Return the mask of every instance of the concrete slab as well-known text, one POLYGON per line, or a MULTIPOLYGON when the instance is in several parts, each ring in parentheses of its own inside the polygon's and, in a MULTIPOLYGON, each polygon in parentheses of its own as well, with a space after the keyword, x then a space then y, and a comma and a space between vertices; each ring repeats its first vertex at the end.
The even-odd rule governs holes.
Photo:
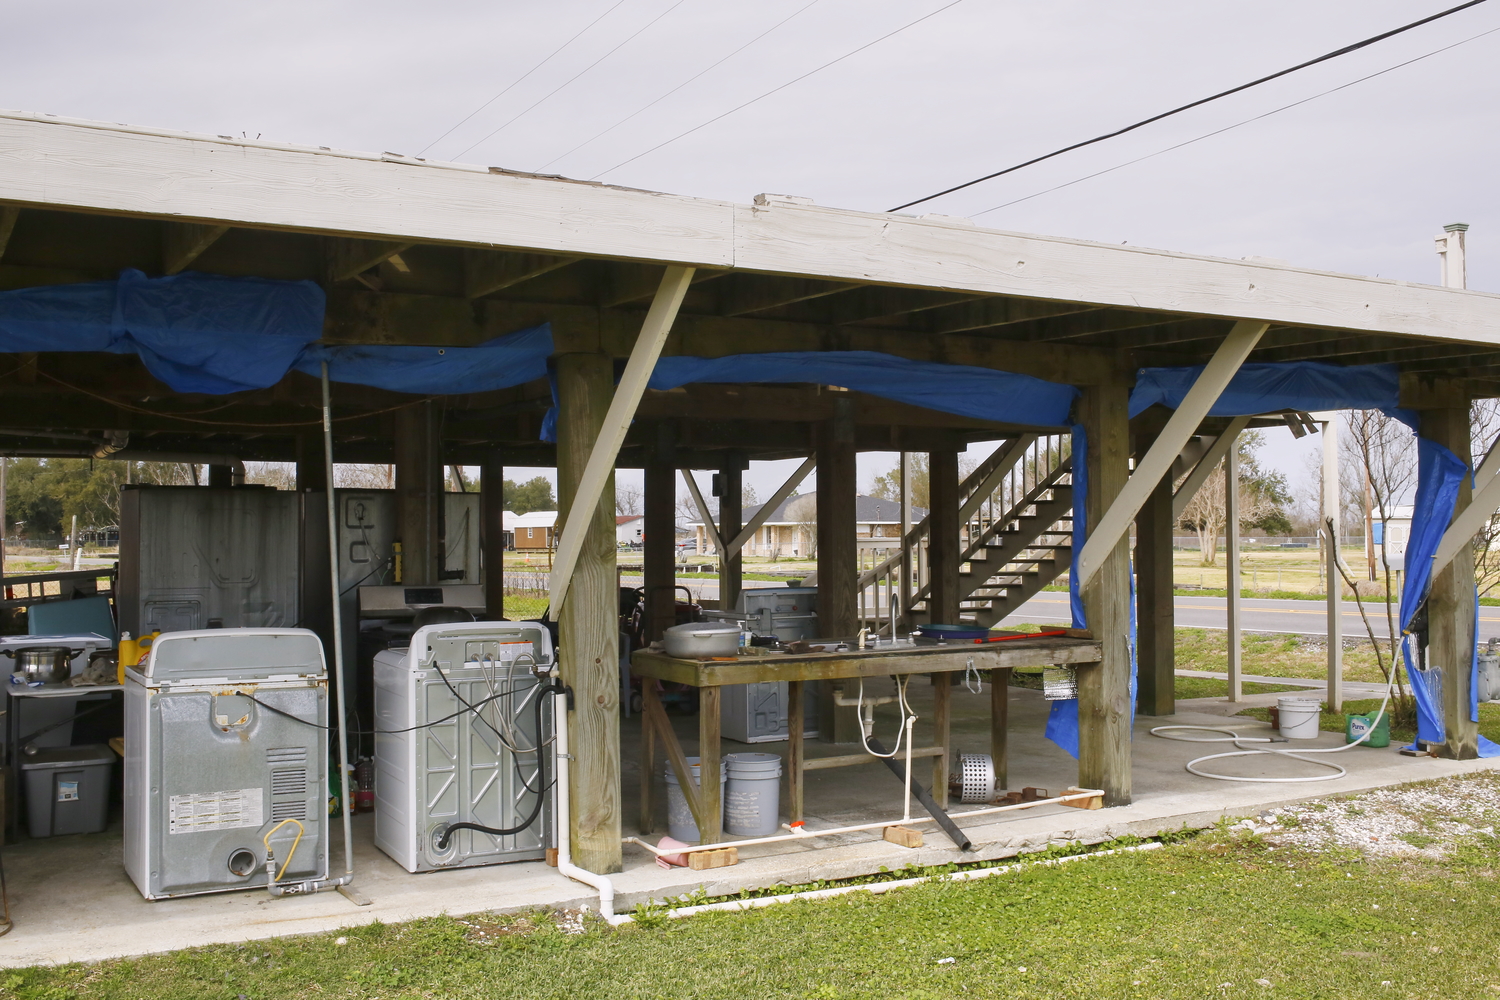
MULTIPOLYGON (((207 945, 330 931, 374 921, 394 922, 435 915, 595 905, 595 893, 538 862, 410 875, 373 848, 370 816, 356 817, 356 884, 374 903, 359 908, 337 893, 275 899, 256 891, 149 903, 142 900, 122 870, 120 832, 15 843, 4 852, 15 929, 0 941, 0 966, 89 961, 207 945)), ((884 842, 878 832, 745 849, 737 866, 705 872, 659 868, 645 850, 627 845, 624 872, 615 877, 620 909, 697 891, 719 896, 748 888, 852 877, 888 868, 1001 858, 1063 842, 1099 843, 1126 834, 1144 836, 1251 814, 1300 799, 1491 768, 1497 761, 1448 762, 1359 747, 1336 756, 1351 772, 1339 780, 1307 783, 1217 782, 1190 775, 1182 767, 1187 760, 1219 748, 1166 741, 1149 735, 1150 727, 1167 724, 1226 725, 1226 719, 1203 712, 1204 705, 1182 702, 1177 717, 1137 719, 1134 748, 1134 804, 1090 812, 1059 806, 961 821, 977 850, 961 855, 930 822, 924 847, 910 850, 884 842)), ((901 817, 901 785, 884 766, 871 766, 809 772, 809 827, 814 829, 901 817)), ((1076 781, 1076 765, 1067 754, 1041 738, 1047 707, 1039 692, 1012 688, 1011 786, 1038 785, 1057 792, 1076 781)), ((988 750, 988 691, 976 696, 958 688, 954 698, 954 739, 959 750, 988 750)), ((1235 773, 1268 778, 1315 774, 1317 769, 1283 760, 1257 758, 1228 763, 1235 773)), ((638 718, 625 723, 625 803, 635 803, 638 718)), ((931 687, 913 684, 914 708, 930 719, 931 687)), ((693 751, 694 718, 674 717, 688 752, 693 751)), ((887 709, 877 715, 877 735, 895 732, 896 717, 887 709)), ((848 753, 851 748, 812 743, 812 754, 848 753)), ((1330 734, 1307 746, 1338 745, 1330 734)), ((784 750, 784 743, 754 746, 753 750, 784 750)), ((628 815, 626 833, 634 833, 634 815, 628 815)), ((918 746, 927 741, 918 723, 918 746)), ((1250 722, 1246 732, 1268 727, 1250 722)), ((918 777, 931 772, 919 763, 918 777)))

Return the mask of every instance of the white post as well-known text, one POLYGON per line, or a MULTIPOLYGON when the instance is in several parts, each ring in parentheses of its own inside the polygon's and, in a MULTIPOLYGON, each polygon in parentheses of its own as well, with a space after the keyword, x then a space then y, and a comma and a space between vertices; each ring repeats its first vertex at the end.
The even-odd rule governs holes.
POLYGON ((342 611, 338 567, 339 557, 331 411, 331 395, 327 362, 321 364, 322 418, 325 476, 326 509, 331 587, 331 602, 339 762, 345 871, 340 890, 358 902, 348 889, 354 874, 353 853, 351 776, 349 766, 347 728, 348 723, 342 611))
POLYGON ((1258 321, 1238 321, 1225 338, 1109 508, 1092 529, 1079 557, 1079 589, 1088 584, 1129 528, 1150 494, 1169 471, 1173 463, 1270 324, 1258 321))
POLYGON ((606 414, 602 428, 587 461, 559 540, 554 568, 551 577, 549 618, 558 620, 582 548, 589 521, 597 507, 620 450, 694 273, 694 267, 668 266, 643 323, 642 328, 606 414))
POLYGON ((1324 526, 1327 646, 1327 704, 1335 712, 1342 710, 1342 651, 1341 578, 1338 570, 1340 523, 1339 515, 1340 499, 1338 471, 1338 415, 1330 412, 1323 426, 1323 501, 1322 522, 1324 526))
POLYGON ((1444 226, 1445 234, 1436 238, 1436 249, 1440 259, 1440 282, 1444 287, 1457 288, 1466 288, 1466 232, 1469 227, 1466 223, 1455 223, 1444 226))
POLYGON ((1228 701, 1235 702, 1242 700, 1241 597, 1240 536, 1240 508, 1238 492, 1239 474, 1239 462, 1236 441, 1232 440, 1224 461, 1225 471, 1226 506, 1227 628, 1227 644, 1228 701))
POLYGON ((72 515, 69 539, 69 550, 71 561, 71 569, 75 571, 80 568, 80 559, 78 543, 78 538, 77 515, 72 515))

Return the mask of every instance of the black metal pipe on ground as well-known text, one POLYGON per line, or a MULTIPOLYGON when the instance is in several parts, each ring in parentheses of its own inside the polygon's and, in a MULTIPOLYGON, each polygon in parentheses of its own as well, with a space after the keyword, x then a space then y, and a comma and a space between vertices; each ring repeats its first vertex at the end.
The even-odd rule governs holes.
MULTIPOLYGON (((962 851, 970 851, 974 848, 971 842, 943 809, 936 802, 924 787, 913 778, 911 788, 913 794, 958 848, 962 851)), ((898 762, 892 757, 881 757, 882 761, 904 785, 906 781, 905 761, 898 762)), ((869 748, 879 754, 888 753, 882 745, 874 736, 865 740, 869 748)))

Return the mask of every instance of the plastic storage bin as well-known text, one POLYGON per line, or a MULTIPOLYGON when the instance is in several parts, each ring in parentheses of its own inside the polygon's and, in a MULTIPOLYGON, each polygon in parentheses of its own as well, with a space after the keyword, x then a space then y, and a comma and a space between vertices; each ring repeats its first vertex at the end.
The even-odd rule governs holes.
MULTIPOLYGON (((685 844, 698 844, 701 840, 700 832, 681 789, 675 772, 668 761, 665 770, 667 796, 669 836, 685 844)), ((693 781, 701 788, 701 765, 699 756, 685 757, 693 781)), ((727 761, 721 759, 720 770, 720 816, 722 821, 725 801, 724 788, 727 778, 727 761)))
POLYGON ((25 776, 29 835, 35 838, 104 831, 107 826, 111 770, 117 755, 104 744, 42 749, 20 763, 25 776))
POLYGON ((778 832, 780 787, 782 761, 780 755, 764 753, 731 753, 724 757, 727 773, 724 798, 726 833, 743 836, 769 836, 778 832))

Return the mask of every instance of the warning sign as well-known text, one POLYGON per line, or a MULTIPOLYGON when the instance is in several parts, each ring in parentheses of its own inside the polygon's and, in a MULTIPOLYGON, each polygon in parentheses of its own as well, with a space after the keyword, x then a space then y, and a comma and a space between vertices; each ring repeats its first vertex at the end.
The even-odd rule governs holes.
POLYGON ((176 834, 260 827, 264 823, 263 790, 259 787, 197 794, 173 795, 169 797, 169 834, 176 834))

